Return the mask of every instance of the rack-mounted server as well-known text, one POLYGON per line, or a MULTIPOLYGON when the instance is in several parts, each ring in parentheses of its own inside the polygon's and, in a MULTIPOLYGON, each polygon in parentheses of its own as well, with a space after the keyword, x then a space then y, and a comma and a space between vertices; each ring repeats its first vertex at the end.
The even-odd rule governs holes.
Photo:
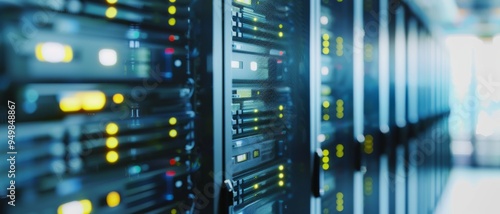
POLYGON ((231 90, 230 109, 230 119, 224 122, 231 134, 224 143, 225 151, 225 171, 227 175, 224 179, 225 191, 229 191, 227 204, 219 209, 237 213, 284 213, 298 211, 309 212, 309 206, 299 206, 295 203, 300 200, 309 200, 310 196, 307 191, 299 190, 295 187, 308 178, 297 176, 301 173, 309 173, 309 154, 302 157, 293 154, 309 149, 309 145, 300 143, 308 134, 308 130, 300 131, 308 125, 306 105, 308 97, 304 96, 308 90, 308 82, 301 81, 301 77, 308 77, 307 56, 302 54, 308 49, 308 3, 299 1, 234 0, 225 2, 225 12, 230 20, 224 23, 228 38, 223 41, 230 51, 224 58, 229 66, 224 72, 224 76, 231 84, 223 90, 231 90))

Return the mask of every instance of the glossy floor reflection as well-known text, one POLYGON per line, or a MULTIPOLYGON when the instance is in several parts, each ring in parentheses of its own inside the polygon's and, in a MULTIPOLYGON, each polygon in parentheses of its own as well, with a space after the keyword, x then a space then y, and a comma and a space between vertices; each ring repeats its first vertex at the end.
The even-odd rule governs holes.
POLYGON ((465 168, 453 168, 448 185, 436 210, 436 214, 496 214, 500 213, 500 202, 499 198, 500 190, 500 168, 465 168))

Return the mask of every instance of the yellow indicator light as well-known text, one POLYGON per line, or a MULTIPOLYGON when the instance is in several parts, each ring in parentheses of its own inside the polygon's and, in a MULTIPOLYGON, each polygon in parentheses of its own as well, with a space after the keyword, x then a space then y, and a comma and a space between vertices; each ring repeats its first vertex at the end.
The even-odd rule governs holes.
POLYGON ((168 13, 173 15, 174 14, 176 13, 176 7, 174 6, 170 6, 168 9, 168 13))
POLYGON ((343 38, 341 37, 337 37, 336 40, 337 43, 343 43, 343 38))
POLYGON ((322 105, 323 105, 324 108, 329 108, 330 106, 330 102, 328 101, 324 101, 322 105))
POLYGON ((283 37, 283 32, 279 32, 278 35, 280 38, 283 37))
POLYGON ((330 150, 326 149, 324 150, 323 151, 323 156, 328 156, 329 155, 329 151, 330 150))
POLYGON ((174 129, 173 129, 169 131, 169 135, 171 138, 175 138, 177 135, 178 134, 176 130, 174 129))
POLYGON ((108 193, 106 197, 106 201, 108 206, 111 207, 115 207, 119 205, 121 200, 120 194, 117 192, 113 191, 109 193, 108 193))
POLYGON ((118 0, 108 0, 106 1, 110 4, 114 4, 118 2, 118 0))
POLYGON ((336 103, 338 106, 342 106, 344 103, 345 102, 341 99, 340 99, 336 101, 336 103))
POLYGON ((253 19, 254 23, 255 22, 258 20, 255 16, 253 19))
POLYGON ((329 47, 330 44, 329 41, 323 41, 322 43, 323 47, 329 47))
POLYGON ((337 151, 336 155, 338 158, 342 158, 344 156, 344 152, 342 151, 337 151))
POLYGON ((255 188, 253 189, 258 189, 259 187, 258 183, 257 185, 256 183, 253 187, 255 188))
MULTIPOLYGON (((343 212, 344 206, 342 205, 340 205, 336 207, 337 211, 341 212, 342 210, 343 212)), ((342 0, 339 0, 340 3, 342 0)))
POLYGON ((117 152, 115 151, 109 151, 106 155, 106 160, 110 163, 115 163, 119 158, 119 156, 117 152))
POLYGON ((171 18, 168 20, 168 24, 171 26, 174 26, 176 23, 176 19, 175 18, 171 18))
POLYGON ((42 49, 43 43, 39 43, 41 44, 37 44, 35 48, 35 55, 38 60, 43 62, 44 61, 45 61, 42 53, 42 49))
POLYGON ((284 178, 284 174, 283 173, 279 173, 279 176, 278 176, 280 179, 284 178))
POLYGON ((110 135, 114 135, 114 134, 118 133, 119 129, 118 125, 115 123, 109 123, 106 127, 106 133, 110 135))
POLYGON ((71 46, 66 45, 64 46, 64 50, 65 54, 64 57, 62 61, 63 62, 67 63, 72 61, 73 57, 73 51, 71 47, 71 46))
POLYGON ((324 163, 328 163, 329 161, 329 157, 323 157, 322 160, 324 163))
POLYGON ((282 29, 283 27, 283 25, 281 24, 279 24, 279 28, 282 29))
POLYGON ((254 122, 258 122, 258 118, 254 118, 254 122))
POLYGON ((105 94, 99 91, 95 92, 96 91, 92 92, 85 92, 77 93, 76 95, 78 98, 79 96, 82 101, 82 106, 83 110, 89 111, 93 111, 100 110, 105 106, 106 102, 106 98, 105 94))
POLYGON ((279 115, 279 118, 283 118, 284 116, 281 112, 279 115))
POLYGON ((119 104, 123 103, 124 99, 124 96, 122 94, 118 93, 114 95, 113 96, 112 98, 114 103, 119 104))
MULTIPOLYGON (((331 93, 331 88, 328 86, 322 86, 321 89, 321 95, 326 96, 330 95, 331 93)), ((328 74, 327 72, 326 76, 328 74)))
POLYGON ((326 33, 322 35, 323 40, 328 41, 330 37, 328 33, 327 35, 326 33))
POLYGON ((281 181, 278 182, 279 186, 284 186, 284 181, 279 180, 281 181))
POLYGON ((322 165, 323 170, 328 170, 329 168, 329 164, 326 164, 326 163, 322 165))
POLYGON ((369 154, 373 153, 374 149, 373 148, 373 136, 369 135, 368 134, 365 138, 365 141, 363 145, 364 145, 364 150, 366 154, 369 154))
POLYGON ((40 43, 36 45, 35 50, 35 55, 38 61, 42 62, 57 63, 68 63, 72 61, 73 57, 73 51, 71 46, 58 43, 54 42, 47 42, 45 43, 40 43))
POLYGON ((254 113, 258 113, 258 109, 254 109, 254 113))
MULTIPOLYGON (((172 209, 171 212, 171 214, 177 214, 177 210, 176 209, 172 209)), ((176 0, 174 0, 174 1, 175 1, 176 0)))
POLYGON ((256 127, 255 125, 254 130, 257 131, 258 129, 257 125, 256 127))
POLYGON ((280 105, 279 108, 280 111, 283 111, 284 110, 284 106, 282 105, 280 105))
POLYGON ((85 199, 83 200, 77 201, 73 201, 63 204, 58 207, 57 212, 59 214, 76 214, 74 213, 88 214, 92 212, 92 204, 89 200, 85 199))
POLYGON ((337 2, 343 2, 343 0, 337 0, 337 2))
POLYGON ((86 200, 81 200, 80 203, 82 204, 83 208, 83 213, 91 213, 92 211, 92 204, 90 200, 84 199, 86 200))
POLYGON ((106 10, 105 15, 106 17, 111 19, 116 17, 118 12, 116 8, 114 7, 110 7, 106 10))
POLYGON ((336 147, 336 155, 338 158, 342 158, 344 156, 344 152, 343 149, 344 151, 344 146, 342 144, 338 144, 336 147))
POLYGON ((253 153, 253 157, 255 158, 260 156, 260 152, 257 148, 257 150, 254 150, 253 153))
POLYGON ((342 51, 336 51, 336 55, 339 56, 343 56, 344 52, 342 51))
POLYGON ((175 0, 169 0, 169 2, 174 3, 177 1, 175 0))
POLYGON ((336 197, 339 199, 343 199, 344 196, 343 193, 339 192, 336 194, 336 197))
POLYGON ((330 116, 328 114, 324 114, 326 115, 323 115, 323 120, 327 121, 330 120, 330 116))
POLYGON ((336 114, 336 116, 338 119, 342 119, 344 117, 344 113, 339 112, 339 113, 336 114))
POLYGON ((328 48, 323 48, 322 51, 322 53, 326 55, 330 53, 330 49, 328 48))
POLYGON ((171 117, 169 120, 169 124, 171 125, 175 125, 177 123, 177 119, 175 117, 171 117))
POLYGON ((109 149, 113 149, 117 147, 119 143, 117 139, 118 138, 112 137, 108 137, 106 141, 106 145, 109 149))
POLYGON ((75 112, 81 110, 81 101, 78 97, 72 96, 70 97, 66 97, 62 99, 61 100, 59 104, 60 109, 64 112, 75 112))
POLYGON ((281 171, 285 170, 284 169, 284 166, 282 165, 281 165, 277 168, 281 171))
POLYGON ((366 177, 365 180, 364 185, 365 195, 372 195, 373 191, 373 179, 370 177, 366 177))
POLYGON ((257 26, 256 28, 254 25, 253 30, 257 30, 257 26))

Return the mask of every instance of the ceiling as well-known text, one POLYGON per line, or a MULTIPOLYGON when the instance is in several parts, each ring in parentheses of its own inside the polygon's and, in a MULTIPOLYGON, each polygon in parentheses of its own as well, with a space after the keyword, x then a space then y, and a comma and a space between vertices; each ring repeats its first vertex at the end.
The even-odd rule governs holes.
POLYGON ((500 33, 500 0, 408 0, 409 3, 424 16, 430 27, 436 29, 444 34, 473 34, 485 38, 490 38, 500 33))

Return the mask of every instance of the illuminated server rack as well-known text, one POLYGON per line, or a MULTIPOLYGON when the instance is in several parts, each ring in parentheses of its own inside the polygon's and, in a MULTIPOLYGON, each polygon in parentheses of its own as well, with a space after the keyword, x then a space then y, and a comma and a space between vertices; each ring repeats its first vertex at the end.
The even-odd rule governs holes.
POLYGON ((319 71, 321 75, 321 131, 318 138, 323 155, 321 163, 321 167, 324 172, 324 194, 321 201, 321 213, 353 213, 358 209, 362 209, 362 175, 360 171, 360 150, 364 139, 363 135, 363 53, 359 51, 363 44, 363 34, 362 30, 363 16, 363 8, 362 1, 337 1, 321 0, 320 35, 321 66, 319 71))
POLYGON ((418 65, 418 74, 414 74, 418 87, 414 91, 418 98, 412 102, 417 104, 418 110, 411 111, 417 122, 412 124, 412 130, 416 134, 408 146, 409 157, 408 162, 412 164, 408 167, 411 180, 408 183, 408 197, 409 213, 424 213, 433 211, 436 207, 438 200, 442 193, 445 184, 448 178, 451 165, 450 138, 448 128, 449 103, 446 101, 449 96, 449 68, 445 66, 448 61, 448 55, 440 45, 438 40, 429 32, 427 27, 422 23, 412 21, 411 27, 412 43, 414 47, 418 44, 418 52, 409 52, 418 57, 419 61, 424 63, 418 65))
POLYGON ((448 101, 449 93, 449 80, 448 54, 440 44, 439 38, 430 32, 425 24, 412 11, 406 10, 406 24, 407 89, 408 99, 407 118, 408 128, 404 159, 406 172, 405 181, 406 185, 404 197, 406 201, 405 213, 428 213, 434 211, 448 178, 451 165, 450 139, 448 123, 449 105, 448 101))
POLYGON ((233 1, 224 1, 224 66, 224 114, 224 139, 223 143, 225 176, 221 199, 224 205, 220 208, 222 213, 305 213, 309 213, 310 188, 301 188, 305 183, 308 187, 311 179, 303 173, 310 174, 309 113, 309 73, 308 66, 309 4, 303 1, 235 0, 233 1))
MULTIPOLYGON (((16 192, 16 208, 2 207, 2 213, 189 213, 193 199, 191 174, 201 166, 193 154, 195 150, 195 114, 191 103, 195 88, 190 63, 191 52, 195 47, 190 46, 190 0, 146 1, 87 0, 83 1, 35 1, 0 2, 2 39, 1 50, 2 100, 13 100, 16 104, 16 151, 20 152, 17 157, 16 192)), ((3 196, 9 181, 2 178, 0 185, 3 196)), ((0 151, 5 154, 6 148, 2 147, 0 151)), ((6 168, 4 160, 0 168, 6 168)), ((0 111, 7 111, 3 105, 0 111)), ((2 198, 2 206, 7 203, 2 198)))
POLYGON ((363 28, 365 32, 364 37, 363 55, 365 76, 364 81, 364 116, 366 122, 364 128, 365 139, 361 151, 362 155, 361 166, 366 169, 363 179, 363 191, 364 213, 380 213, 381 192, 380 185, 380 156, 383 149, 382 138, 380 128, 380 107, 379 84, 380 76, 379 71, 380 65, 379 61, 381 57, 379 54, 380 25, 382 24, 381 16, 384 15, 380 9, 381 0, 364 0, 363 16, 363 28))

